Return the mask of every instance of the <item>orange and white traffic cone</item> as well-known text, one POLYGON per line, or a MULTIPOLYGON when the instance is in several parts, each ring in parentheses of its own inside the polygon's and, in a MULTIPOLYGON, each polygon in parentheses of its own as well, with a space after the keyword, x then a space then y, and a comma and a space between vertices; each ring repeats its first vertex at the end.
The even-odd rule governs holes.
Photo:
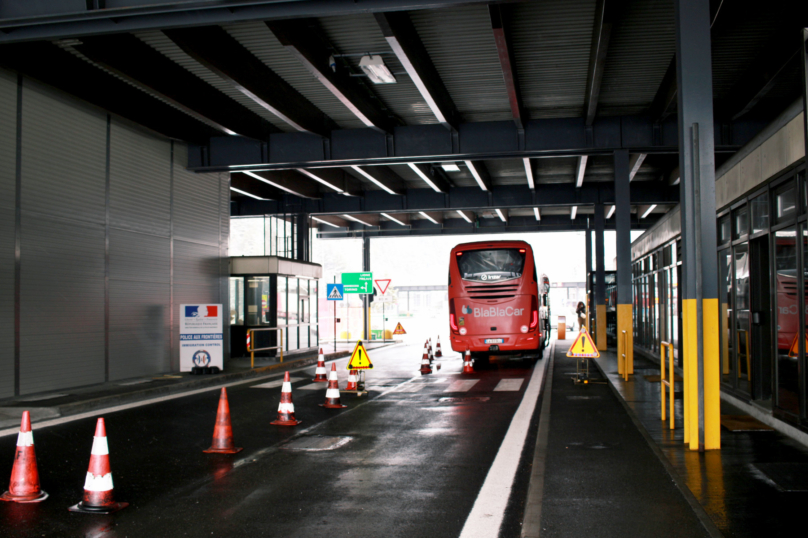
POLYGON ((474 373, 471 361, 470 352, 469 348, 465 352, 464 358, 463 373, 465 374, 474 373))
POLYGON ((427 345, 425 346, 422 358, 420 373, 423 375, 433 373, 430 365, 429 353, 427 345))
POLYGON ((319 404, 323 407, 331 409, 344 408, 348 406, 341 404, 340 398, 340 394, 338 386, 338 378, 336 368, 336 364, 332 363, 332 369, 329 375, 328 385, 324 404, 319 404))
POLYGON ((435 357, 440 358, 442 357, 442 353, 441 348, 439 336, 438 335, 436 342, 435 354, 434 355, 435 357))
POLYGON ((430 365, 433 363, 434 359, 433 351, 431 345, 430 345, 428 349, 428 356, 430 365))
POLYGON ((350 370, 349 373, 347 384, 345 391, 358 391, 357 370, 350 370))
POLYGON ((83 500, 68 509, 73 512, 101 514, 110 514, 126 507, 129 503, 115 501, 112 475, 109 460, 109 454, 104 419, 98 418, 91 453, 89 466, 85 481, 83 500))
POLYGON ((289 372, 285 372, 284 381, 282 387, 281 397, 278 410, 278 418, 270 424, 282 426, 294 426, 299 424, 303 421, 300 421, 295 418, 295 414, 289 372))
POLYGON ((21 424, 17 442, 14 462, 11 475, 9 490, 0 496, 0 500, 11 502, 26 503, 32 503, 44 501, 49 495, 40 489, 40 485, 29 412, 25 410, 22 415, 21 424))
POLYGON ((317 382, 327 382, 328 380, 327 374, 324 363, 324 356, 322 348, 320 348, 319 353, 317 365, 315 372, 315 376, 312 381, 317 382))
POLYGON ((226 388, 222 387, 220 394, 212 445, 209 449, 202 451, 206 453, 235 454, 243 450, 243 448, 235 447, 231 423, 229 404, 227 396, 226 388))

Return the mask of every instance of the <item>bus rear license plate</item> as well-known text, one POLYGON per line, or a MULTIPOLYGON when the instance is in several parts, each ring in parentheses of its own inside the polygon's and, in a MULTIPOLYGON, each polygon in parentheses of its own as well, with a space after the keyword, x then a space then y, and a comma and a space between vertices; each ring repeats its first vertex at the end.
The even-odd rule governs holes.
POLYGON ((500 338, 495 338, 491 339, 485 339, 485 343, 488 344, 500 344, 504 343, 504 339, 500 338))

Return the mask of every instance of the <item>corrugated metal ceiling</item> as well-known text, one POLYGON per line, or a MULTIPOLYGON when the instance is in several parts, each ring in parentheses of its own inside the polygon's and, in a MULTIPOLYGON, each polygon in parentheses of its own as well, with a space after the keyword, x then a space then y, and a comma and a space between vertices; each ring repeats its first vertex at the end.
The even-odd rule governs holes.
POLYGON ((468 122, 508 120, 512 118, 486 4, 447 9, 411 11, 410 16, 422 41, 464 121, 468 122))

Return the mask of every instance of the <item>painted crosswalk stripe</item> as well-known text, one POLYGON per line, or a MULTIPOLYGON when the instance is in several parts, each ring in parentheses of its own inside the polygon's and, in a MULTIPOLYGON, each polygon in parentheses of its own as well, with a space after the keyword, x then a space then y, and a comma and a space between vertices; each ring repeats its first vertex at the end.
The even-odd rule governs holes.
MULTIPOLYGON (((268 389, 280 387, 283 383, 283 378, 276 380, 252 386, 251 388, 263 388, 268 389)), ((304 378, 296 377, 291 377, 289 382, 293 383, 301 380, 304 378)))
POLYGON ((525 379, 520 378, 516 379, 502 379, 497 385, 493 391, 519 391, 524 380, 525 379))
POLYGON ((422 383, 409 383, 411 384, 406 384, 394 390, 398 392, 408 392, 412 393, 417 392, 423 389, 427 385, 422 383))
POLYGON ((443 391, 445 392, 467 392, 475 385, 480 381, 477 379, 473 379, 471 380, 465 380, 455 381, 450 384, 448 388, 443 391))
POLYGON ((327 388, 327 383, 321 382, 317 382, 299 387, 298 386, 298 390, 316 390, 323 389, 327 388))

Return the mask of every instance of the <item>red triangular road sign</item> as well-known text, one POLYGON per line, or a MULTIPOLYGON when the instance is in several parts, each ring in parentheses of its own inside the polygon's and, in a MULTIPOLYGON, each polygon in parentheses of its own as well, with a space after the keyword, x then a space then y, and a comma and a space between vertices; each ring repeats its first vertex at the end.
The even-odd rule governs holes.
POLYGON ((384 295, 391 281, 391 279, 378 279, 374 281, 379 289, 382 295, 384 295))

